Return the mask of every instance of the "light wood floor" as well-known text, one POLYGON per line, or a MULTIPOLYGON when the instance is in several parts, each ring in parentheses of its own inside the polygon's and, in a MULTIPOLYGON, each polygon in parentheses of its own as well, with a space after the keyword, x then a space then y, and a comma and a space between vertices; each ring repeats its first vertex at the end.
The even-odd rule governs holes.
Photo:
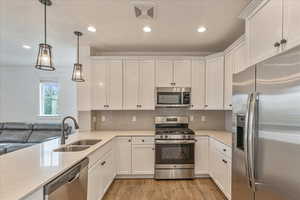
POLYGON ((114 182, 110 187, 103 199, 104 200, 226 200, 225 196, 221 192, 213 182, 211 179, 207 178, 201 178, 203 179, 187 180, 156 181, 152 179, 116 180, 114 182))

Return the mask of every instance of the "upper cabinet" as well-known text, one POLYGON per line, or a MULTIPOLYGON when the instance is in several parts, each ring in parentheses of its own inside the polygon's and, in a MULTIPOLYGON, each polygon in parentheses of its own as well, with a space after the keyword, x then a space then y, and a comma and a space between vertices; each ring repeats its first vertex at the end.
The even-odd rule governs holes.
POLYGON ((192 60, 192 87, 191 106, 191 110, 200 110, 204 109, 205 103, 205 61, 203 60, 198 60, 194 59, 196 60, 192 60))
POLYGON ((271 0, 262 7, 259 11, 249 18, 247 26, 249 31, 249 57, 251 65, 255 64, 280 52, 280 42, 282 38, 282 0, 271 0))
POLYGON ((156 70, 156 86, 159 87, 191 87, 191 60, 186 59, 180 60, 169 60, 159 59, 158 61, 157 59, 156 70))
POLYGON ((123 100, 122 94, 122 90, 123 82, 122 84, 123 76, 123 69, 122 60, 93 60, 92 69, 92 81, 91 88, 92 94, 92 109, 97 110, 122 110, 122 98, 123 100))
POLYGON ((300 29, 298 20, 300 16, 299 10, 300 8, 300 2, 296 0, 270 0, 268 1, 264 1, 259 7, 255 9, 253 13, 246 18, 246 31, 248 47, 249 65, 253 65, 258 63, 283 51, 285 51, 300 44, 300 29))
POLYGON ((234 51, 231 51, 225 55, 225 59, 224 74, 224 109, 227 110, 231 110, 232 108, 232 78, 234 67, 233 63, 234 59, 234 51))
POLYGON ((300 44, 300 28, 299 24, 300 14, 300 1, 298 0, 283 0, 283 42, 286 40, 286 44, 283 45, 284 50, 287 50, 300 44))
POLYGON ((224 58, 223 53, 222 53, 207 57, 206 62, 206 102, 205 109, 210 110, 223 110, 223 106, 224 80, 224 58))
POLYGON ((155 65, 154 60, 125 60, 124 71, 124 81, 123 85, 124 95, 124 110, 155 110, 155 102, 154 98, 155 88, 155 65))

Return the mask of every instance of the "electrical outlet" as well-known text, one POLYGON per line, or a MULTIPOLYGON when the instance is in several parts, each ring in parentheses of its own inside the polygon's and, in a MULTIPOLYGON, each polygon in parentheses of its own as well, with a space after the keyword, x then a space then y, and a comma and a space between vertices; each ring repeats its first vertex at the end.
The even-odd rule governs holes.
POLYGON ((92 119, 93 123, 96 123, 97 121, 97 117, 95 116, 94 115, 92 119))
POLYGON ((106 121, 106 118, 103 114, 101 117, 101 121, 104 122, 106 121))
POLYGON ((136 120, 136 116, 132 116, 132 122, 136 122, 137 118, 136 120))
POLYGON ((194 121, 194 116, 192 115, 190 115, 190 122, 194 121))
POLYGON ((206 116, 201 116, 201 122, 206 122, 206 116))

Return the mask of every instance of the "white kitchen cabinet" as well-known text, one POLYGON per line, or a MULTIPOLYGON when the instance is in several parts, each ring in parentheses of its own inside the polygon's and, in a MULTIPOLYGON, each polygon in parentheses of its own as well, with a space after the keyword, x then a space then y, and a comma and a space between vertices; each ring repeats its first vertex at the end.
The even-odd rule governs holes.
POLYGON ((300 28, 299 24, 300 12, 299 13, 300 7, 300 1, 298 0, 283 0, 283 37, 287 42, 286 44, 282 46, 284 50, 287 50, 296 46, 300 44, 300 28))
POLYGON ((173 61, 171 60, 157 60, 156 65, 156 86, 159 87, 172 87, 173 79, 173 61))
POLYGON ((176 87, 191 87, 191 60, 175 60, 174 63, 174 73, 173 71, 174 77, 174 82, 176 87))
POLYGON ((116 141, 117 149, 116 153, 117 167, 117 174, 120 175, 129 175, 131 174, 132 164, 132 138, 130 137, 118 137, 116 141))
POLYGON ((224 58, 223 54, 219 54, 217 55, 212 57, 208 57, 206 60, 206 102, 205 109, 210 110, 223 110, 223 106, 224 80, 224 58))
POLYGON ((249 53, 250 65, 256 64, 280 52, 281 48, 280 47, 280 42, 282 38, 282 25, 283 21, 282 12, 282 0, 271 0, 266 3, 252 16, 248 19, 247 24, 247 28, 249 40, 249 53))
POLYGON ((209 157, 208 159, 209 153, 209 138, 206 136, 198 136, 196 137, 195 150, 195 174, 198 175, 208 174, 209 164, 209 157))
POLYGON ((124 70, 124 81, 123 85, 124 91, 124 109, 129 110, 134 110, 138 108, 139 83, 139 61, 137 60, 127 60, 125 61, 124 70))
MULTIPOLYGON (((233 55, 231 63, 232 67, 232 73, 238 73, 244 70, 248 67, 247 64, 247 53, 246 42, 244 41, 242 41, 232 52, 233 55)), ((226 63, 226 58, 225 61, 226 63)))
POLYGON ((107 190, 114 179, 115 177, 115 163, 114 159, 113 150, 111 150, 108 152, 89 169, 88 174, 88 200, 97 200, 101 199, 107 190))
POLYGON ((212 138, 210 138, 209 143, 209 167, 210 175, 223 193, 224 193, 227 198, 230 199, 231 197, 231 155, 229 156, 228 152, 231 152, 231 148, 227 146, 212 138))
POLYGON ((156 86, 159 87, 191 87, 191 60, 184 59, 182 60, 158 60, 156 66, 156 86))
POLYGON ((124 81, 123 85, 124 89, 124 110, 155 110, 155 102, 154 98, 155 88, 155 67, 154 60, 126 60, 124 68, 124 81))
POLYGON ((123 101, 123 91, 122 87, 123 85, 122 81, 123 75, 123 69, 122 60, 93 60, 92 69, 92 108, 95 110, 121 110, 123 101))
POLYGON ((234 58, 234 52, 229 52, 229 53, 225 55, 224 75, 224 109, 227 110, 231 110, 232 108, 232 80, 233 70, 234 64, 233 66, 234 58))
POLYGON ((102 195, 103 191, 103 186, 104 188, 102 177, 101 178, 103 171, 102 173, 102 169, 101 160, 98 160, 95 165, 92 166, 88 171, 88 193, 87 191, 88 200, 99 200, 102 195))
POLYGON ((43 187, 35 191, 31 194, 24 198, 21 199, 24 200, 44 200, 44 196, 43 187))
POLYGON ((191 110, 199 110, 204 109, 205 101, 205 62, 202 60, 192 60, 192 84, 191 91, 192 89, 191 102, 191 110))
POLYGON ((153 175, 154 173, 154 148, 154 144, 133 144, 132 147, 132 174, 135 175, 153 175))

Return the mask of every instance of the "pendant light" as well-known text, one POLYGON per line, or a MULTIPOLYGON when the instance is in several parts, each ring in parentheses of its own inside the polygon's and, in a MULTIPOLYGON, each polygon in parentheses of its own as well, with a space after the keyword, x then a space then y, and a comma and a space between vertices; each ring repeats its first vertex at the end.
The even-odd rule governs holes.
POLYGON ((51 6, 52 4, 51 0, 40 0, 38 1, 44 5, 44 43, 40 43, 39 46, 38 56, 37 59, 35 67, 40 70, 49 71, 54 71, 55 69, 54 65, 53 67, 52 56, 52 45, 51 47, 48 43, 47 45, 47 21, 46 15, 47 17, 46 9, 47 11, 47 6, 51 6))
POLYGON ((83 35, 81 32, 77 31, 74 32, 74 33, 77 37, 77 60, 75 64, 74 65, 72 77, 72 81, 79 82, 83 82, 85 81, 83 77, 82 68, 82 64, 79 63, 79 37, 83 35))

